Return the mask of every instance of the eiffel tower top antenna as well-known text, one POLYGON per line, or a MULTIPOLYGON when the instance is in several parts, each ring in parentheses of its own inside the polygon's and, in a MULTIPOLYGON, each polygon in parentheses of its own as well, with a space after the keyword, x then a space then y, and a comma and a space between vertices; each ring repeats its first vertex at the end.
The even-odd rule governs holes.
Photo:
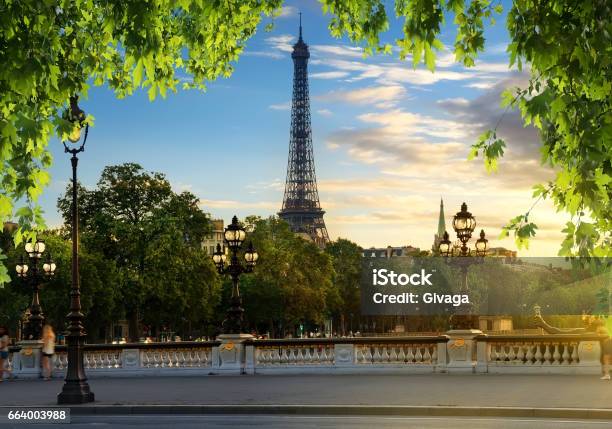
POLYGON ((299 12, 299 40, 302 40, 302 12, 299 12))

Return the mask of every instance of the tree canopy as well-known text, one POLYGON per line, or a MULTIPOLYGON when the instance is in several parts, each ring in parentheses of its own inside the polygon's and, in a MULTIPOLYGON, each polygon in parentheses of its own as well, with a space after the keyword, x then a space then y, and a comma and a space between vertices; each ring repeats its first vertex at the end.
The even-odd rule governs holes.
MULTIPOLYGON (((37 199, 50 179, 47 170, 53 161, 47 147, 53 135, 63 139, 75 128, 62 114, 72 95, 86 96, 90 85, 106 85, 120 98, 130 95, 138 88, 145 88, 151 100, 177 90, 186 74, 185 88, 205 89, 207 82, 230 75, 240 55, 264 18, 280 13, 282 0, 237 0, 218 2, 195 0, 153 0, 146 2, 112 2, 104 0, 7 0, 0 7, 0 221, 16 217, 21 225, 15 235, 16 244, 35 235, 35 229, 45 225, 37 199)), ((520 108, 525 124, 534 124, 541 132, 543 161, 558 169, 556 180, 536 187, 535 198, 551 198, 557 208, 573 216, 564 231, 567 235, 560 252, 564 255, 609 255, 612 251, 611 156, 612 126, 611 95, 612 7, 607 0, 583 2, 575 0, 513 0, 505 22, 510 34, 509 63, 530 69, 530 85, 506 96, 505 103, 520 108)), ((402 21, 403 36, 395 41, 401 58, 411 57, 414 66, 423 61, 433 72, 437 50, 443 49, 439 36, 446 19, 452 18, 456 30, 455 59, 469 67, 485 46, 484 30, 503 9, 501 5, 490 0, 396 0, 393 4, 380 0, 320 0, 324 13, 331 15, 329 30, 334 37, 345 36, 365 49, 366 54, 379 52, 392 53, 391 45, 381 43, 380 34, 388 29, 392 12, 402 21)), ((479 138, 470 156, 483 155, 487 168, 494 168, 506 145, 492 129, 479 138)), ((529 211, 511 220, 503 233, 513 233, 519 246, 525 245, 538 227, 529 221, 529 211)), ((7 281, 7 271, 1 270, 0 281, 7 281)), ((85 122, 94 124, 90 115, 85 122)))
POLYGON ((241 293, 244 299, 245 311, 248 323, 253 327, 258 327, 271 333, 293 333, 296 326, 307 323, 314 327, 322 325, 327 317, 331 316, 331 308, 338 299, 338 289, 332 282, 334 273, 331 258, 314 244, 299 237, 292 232, 287 223, 277 218, 262 219, 258 217, 248 217, 245 222, 249 232, 249 238, 261 256, 257 266, 252 274, 241 276, 241 293))
MULTIPOLYGON (((137 338, 140 334, 137 329, 140 320, 157 329, 165 324, 180 325, 183 317, 194 316, 190 320, 204 323, 212 317, 212 310, 218 297, 219 281, 212 262, 200 245, 211 229, 209 216, 200 209, 197 198, 189 192, 174 193, 164 174, 144 171, 139 164, 127 163, 121 165, 105 167, 96 188, 91 190, 81 187, 79 205, 81 234, 84 246, 96 250, 115 264, 121 275, 117 283, 122 302, 121 308, 130 323, 130 337, 137 338)), ((71 188, 70 184, 64 196, 57 201, 66 225, 70 225, 71 188)))

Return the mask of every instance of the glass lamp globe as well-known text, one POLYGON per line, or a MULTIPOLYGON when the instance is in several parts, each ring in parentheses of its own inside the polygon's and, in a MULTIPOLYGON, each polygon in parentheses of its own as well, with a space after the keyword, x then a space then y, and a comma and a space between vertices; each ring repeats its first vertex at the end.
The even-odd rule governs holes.
POLYGON ((234 216, 230 225, 226 228, 224 233, 224 237, 230 248, 236 249, 240 248, 246 237, 246 233, 244 229, 239 225, 238 220, 236 216, 234 216))
POLYGON ((56 268, 56 265, 51 258, 51 254, 48 254, 47 259, 43 265, 43 270, 45 274, 49 276, 53 276, 56 268))
POLYGON ((439 252, 442 256, 446 256, 445 257, 450 255, 452 251, 452 246, 450 241, 449 238, 448 232, 445 231, 444 235, 443 236, 443 240, 440 241, 439 246, 439 252))
POLYGON ((250 242, 247 250, 245 253, 244 257, 247 264, 252 266, 256 264, 256 260, 257 261, 259 256, 258 254, 253 247, 253 246, 252 242, 250 242))
POLYGON ((29 268, 27 264, 25 263, 24 262, 22 257, 20 261, 16 266, 16 271, 18 276, 21 277, 25 277, 27 273, 29 268))
POLYGON ((75 143, 76 143, 80 140, 81 136, 81 129, 80 125, 77 124, 69 134, 67 138, 70 142, 75 143))
POLYGON ((471 236, 475 228, 476 224, 475 218, 472 215, 467 209, 467 204, 464 202, 461 206, 461 211, 456 214, 453 219, 453 228, 456 232, 458 237, 461 241, 463 243, 467 242, 471 236))
POLYGON ((37 240, 35 244, 34 245, 34 251, 40 258, 40 256, 45 250, 46 246, 43 240, 37 240))
POLYGON ((476 242, 476 252, 478 256, 485 256, 486 254, 487 249, 488 245, 488 241, 485 237, 484 229, 483 231, 482 229, 480 233, 480 237, 476 242))
POLYGON ((219 244, 217 244, 216 250, 213 254, 212 257, 213 261, 216 266, 222 266, 225 258, 223 257, 225 256, 222 252, 221 248, 219 244))

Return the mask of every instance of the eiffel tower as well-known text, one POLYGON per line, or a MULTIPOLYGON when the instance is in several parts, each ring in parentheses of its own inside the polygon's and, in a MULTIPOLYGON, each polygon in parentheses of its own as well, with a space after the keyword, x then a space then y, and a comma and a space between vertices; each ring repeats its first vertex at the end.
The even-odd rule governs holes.
POLYGON ((317 188, 312 140, 309 93, 307 63, 310 56, 308 46, 303 40, 302 36, 301 13, 300 15, 299 39, 293 48, 292 57, 294 65, 293 91, 291 117, 290 142, 285 189, 283 202, 279 217, 289 223, 293 232, 312 241, 322 248, 330 241, 323 217, 325 212, 321 209, 317 188))

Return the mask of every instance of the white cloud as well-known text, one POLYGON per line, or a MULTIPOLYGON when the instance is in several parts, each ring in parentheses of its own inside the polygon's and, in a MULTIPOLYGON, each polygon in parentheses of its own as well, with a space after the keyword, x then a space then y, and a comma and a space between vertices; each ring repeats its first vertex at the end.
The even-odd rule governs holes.
POLYGON ((328 109, 321 109, 317 110, 317 112, 319 115, 326 116, 331 116, 334 114, 328 109))
POLYGON ((311 52, 316 56, 331 56, 336 57, 340 56, 342 57, 363 58, 363 52, 362 48, 343 45, 313 45, 311 48, 311 52))
POLYGON ((200 207, 204 210, 211 208, 220 209, 230 208, 233 209, 255 209, 278 210, 279 202, 262 201, 252 202, 245 201, 223 200, 201 199, 199 203, 200 207))
POLYGON ((311 73, 310 72, 309 77, 313 79, 336 79, 343 78, 349 76, 349 72, 337 71, 329 71, 327 72, 323 72, 311 73))
POLYGON ((291 108, 291 102, 289 101, 286 102, 277 104, 268 105, 269 109, 276 110, 290 110, 291 108))
POLYGON ((265 40, 268 45, 270 45, 271 49, 274 49, 290 53, 293 51, 293 45, 295 40, 294 36, 287 34, 282 35, 274 36, 267 37, 265 40))
POLYGON ((353 90, 336 90, 315 97, 316 100, 327 102, 341 102, 353 104, 373 104, 380 108, 386 108, 394 106, 400 100, 406 96, 407 92, 403 86, 399 85, 393 85, 391 86, 380 86, 361 88, 353 90))
POLYGON ((297 8, 293 6, 283 6, 280 15, 279 14, 277 18, 288 18, 297 16, 298 12, 297 8))
POLYGON ((474 88, 483 90, 490 89, 494 87, 496 83, 495 81, 481 81, 477 82, 473 82, 463 86, 470 88, 474 88))

